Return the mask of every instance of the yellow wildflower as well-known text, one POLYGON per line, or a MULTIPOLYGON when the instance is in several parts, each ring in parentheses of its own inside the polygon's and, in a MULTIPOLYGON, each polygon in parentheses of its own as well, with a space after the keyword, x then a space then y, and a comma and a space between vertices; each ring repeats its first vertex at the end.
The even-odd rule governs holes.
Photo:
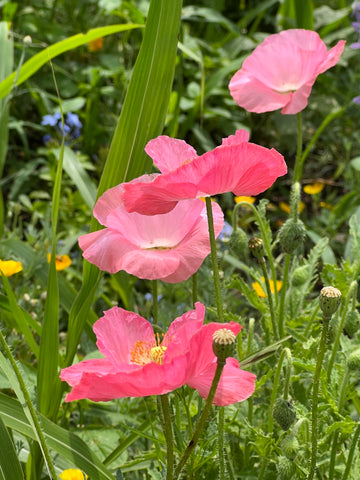
MULTIPOLYGON (((72 262, 69 256, 67 255, 60 255, 62 256, 56 255, 55 262, 57 272, 65 269, 70 266, 72 262)), ((49 264, 51 259, 51 255, 49 252, 47 255, 47 260, 49 264)))
POLYGON ((99 37, 99 38, 93 40, 87 43, 89 44, 87 44, 89 52, 95 52, 102 49, 103 47, 103 37, 99 37))
POLYGON ((8 277, 23 270, 22 265, 20 261, 15 261, 11 260, 5 261, 0 260, 0 271, 7 277, 8 277))
MULTIPOLYGON (((279 208, 283 211, 288 214, 290 213, 290 207, 287 203, 283 202, 280 202, 279 204, 279 208)), ((299 205, 298 212, 301 213, 305 208, 305 203, 301 201, 300 200, 299 205)))
MULTIPOLYGON (((260 297, 264 298, 267 296, 259 282, 255 282, 251 284, 253 285, 252 286, 258 295, 260 297)), ((269 280, 271 292, 274 293, 275 291, 275 287, 274 283, 272 279, 269 280)), ((281 281, 276 281, 277 292, 278 291, 281 289, 283 282, 281 281)), ((265 278, 263 277, 261 277, 261 279, 263 283, 265 282, 265 278)))
POLYGON ((235 196, 234 199, 235 203, 239 203, 244 201, 249 203, 252 204, 255 202, 255 197, 249 196, 235 196))
POLYGON ((324 188, 324 184, 320 182, 317 182, 312 184, 306 185, 303 188, 304 192, 310 195, 315 195, 321 192, 324 188))
POLYGON ((318 203, 320 204, 319 205, 321 208, 325 208, 330 210, 332 207, 332 205, 323 201, 322 201, 318 203))
POLYGON ((78 469, 66 469, 68 470, 64 470, 59 476, 61 480, 83 480, 88 478, 88 476, 78 469))

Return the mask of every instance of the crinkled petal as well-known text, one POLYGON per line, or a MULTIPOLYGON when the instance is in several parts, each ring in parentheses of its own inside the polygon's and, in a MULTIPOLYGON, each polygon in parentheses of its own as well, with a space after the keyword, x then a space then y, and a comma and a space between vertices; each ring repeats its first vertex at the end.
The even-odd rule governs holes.
POLYGON ((338 61, 343 52, 346 42, 345 40, 340 40, 334 47, 330 49, 328 53, 326 58, 319 67, 319 73, 322 73, 337 64, 338 61))
POLYGON ((135 313, 127 311, 118 307, 114 307, 104 312, 103 317, 96 321, 93 327, 94 332, 97 338, 97 345, 100 352, 115 366, 130 362, 131 358, 131 348, 137 341, 154 342, 154 334, 153 329, 150 323, 142 317, 135 313))
POLYGON ((248 131, 244 129, 240 129, 236 131, 235 135, 231 135, 227 137, 222 139, 222 145, 236 145, 243 142, 248 142, 249 140, 249 136, 250 136, 248 131))
POLYGON ((162 173, 167 173, 177 168, 182 164, 198 156, 197 153, 193 147, 189 145, 183 140, 176 139, 165 136, 158 136, 158 137, 149 141, 145 148, 145 152, 152 158, 154 163, 162 173))
POLYGON ((295 114, 303 110, 307 106, 308 102, 308 98, 310 95, 312 88, 314 82, 310 82, 304 85, 295 92, 291 94, 291 98, 287 105, 281 110, 281 114, 295 114))
POLYGON ((291 97, 291 93, 279 93, 265 85, 251 74, 240 69, 232 78, 229 85, 230 93, 238 105, 250 112, 261 113, 269 111, 273 111, 283 107, 288 103, 291 97))
MULTIPOLYGON (((244 371, 239 368, 239 363, 233 358, 228 358, 220 379, 216 392, 213 403, 218 406, 224 406, 245 400, 251 396, 255 390, 255 386, 256 376, 250 372, 244 371)), ((215 373, 216 367, 216 363, 212 363, 201 375, 194 377, 189 381, 187 383, 190 387, 196 389, 203 398, 207 399, 215 373)))
POLYGON ((122 257, 120 263, 121 269, 139 278, 153 280, 158 279, 172 283, 185 280, 181 274, 177 275, 180 279, 173 282, 171 280, 171 276, 178 271, 181 262, 181 258, 178 252, 170 249, 165 251, 155 250, 146 250, 137 249, 128 253, 122 257))

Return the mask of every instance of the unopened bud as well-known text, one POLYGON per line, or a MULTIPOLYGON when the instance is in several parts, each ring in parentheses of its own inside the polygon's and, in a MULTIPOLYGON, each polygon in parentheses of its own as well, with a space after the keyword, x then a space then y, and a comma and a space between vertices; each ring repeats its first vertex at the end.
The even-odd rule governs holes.
POLYGON ((307 280, 309 279, 310 269, 310 265, 303 265, 295 269, 294 273, 293 273, 291 282, 294 287, 298 287, 304 285, 307 280))
POLYGON ((299 451, 299 443, 296 437, 292 435, 289 435, 284 438, 281 442, 280 446, 284 455, 285 456, 290 460, 294 460, 296 456, 299 451))
POLYGON ((229 249, 231 253, 237 257, 241 258, 245 257, 248 253, 248 240, 245 231, 240 228, 238 228, 232 232, 230 236, 229 243, 229 249))
POLYGON ((296 473, 296 469, 295 465, 292 461, 287 458, 283 456, 280 456, 277 461, 276 466, 277 474, 277 478, 280 480, 290 480, 294 478, 294 474, 296 473))
POLYGON ((26 35, 23 39, 23 43, 26 45, 31 45, 32 41, 32 39, 30 35, 26 35))
POLYGON ((280 398, 276 400, 273 410, 273 418, 279 425, 285 431, 289 429, 296 419, 296 412, 292 402, 284 398, 280 398))
POLYGON ((360 348, 358 348, 350 354, 347 360, 347 365, 348 369, 354 371, 358 371, 360 368, 360 348))
POLYGON ((248 241, 248 246, 253 256, 257 259, 259 263, 263 263, 264 261, 264 250, 263 241, 261 238, 257 237, 253 237, 248 241))
POLYGON ((213 337, 213 341, 212 345, 214 354, 216 355, 219 361, 224 361, 233 354, 236 337, 234 333, 228 329, 224 328, 218 330, 214 332, 213 337))
POLYGON ((330 286, 322 288, 320 295, 319 300, 321 311, 322 309, 324 319, 328 319, 329 320, 336 311, 340 304, 341 300, 341 292, 337 288, 330 286))
POLYGON ((306 232, 305 227, 302 221, 300 220, 295 221, 294 219, 290 218, 283 225, 280 230, 279 234, 279 238, 281 246, 284 252, 290 254, 294 252, 296 248, 302 246, 305 238, 306 232))
POLYGON ((360 320, 360 315, 358 311, 357 310, 353 310, 346 313, 344 324, 344 330, 346 334, 350 337, 352 337, 355 335, 359 328, 360 320))

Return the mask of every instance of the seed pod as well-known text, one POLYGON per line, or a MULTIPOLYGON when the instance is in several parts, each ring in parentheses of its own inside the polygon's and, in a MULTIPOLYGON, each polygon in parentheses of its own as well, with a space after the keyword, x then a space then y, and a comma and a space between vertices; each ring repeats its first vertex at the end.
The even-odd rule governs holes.
POLYGON ((329 320, 336 311, 340 304, 341 300, 341 292, 337 288, 330 286, 322 288, 320 294, 319 301, 320 307, 323 313, 323 317, 329 320))
POLYGON ((218 330, 214 332, 213 337, 213 343, 212 345, 214 353, 218 358, 218 360, 225 362, 227 358, 233 355, 236 338, 235 334, 229 329, 224 328, 218 330))

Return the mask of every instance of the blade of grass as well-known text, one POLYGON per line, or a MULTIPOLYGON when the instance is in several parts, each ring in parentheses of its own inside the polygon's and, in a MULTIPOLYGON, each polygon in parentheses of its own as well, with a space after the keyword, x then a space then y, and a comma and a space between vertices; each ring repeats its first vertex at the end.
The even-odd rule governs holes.
POLYGON ((15 448, 8 431, 0 416, 0 443, 1 447, 0 452, 0 480, 6 480, 11 478, 13 480, 23 480, 23 475, 20 463, 17 456, 15 448))
MULTIPOLYGON (((161 133, 164 123, 169 101, 174 73, 182 0, 151 0, 149 12, 141 48, 136 62, 122 110, 101 179, 98 191, 98 197, 107 189, 124 181, 129 180, 141 174, 152 164, 144 152, 144 147, 149 140, 161 133)), ((65 365, 71 364, 82 331, 91 305, 99 278, 99 271, 94 265, 84 262, 83 285, 74 303, 69 319, 68 340, 65 365)), ((98 228, 98 223, 93 219, 91 230, 98 228)))
MULTIPOLYGON (((69 461, 73 466, 86 472, 92 480, 116 480, 93 452, 89 446, 73 433, 58 426, 40 414, 38 414, 46 442, 50 449, 57 453, 69 461)), ((15 430, 30 438, 36 440, 35 434, 28 421, 22 409, 20 402, 4 394, 0 393, 0 414, 3 421, 7 427, 15 430)))
POLYGON ((25 62, 18 72, 14 72, 10 75, 0 82, 0 99, 9 94, 13 87, 21 84, 35 73, 45 64, 50 60, 63 53, 85 44, 97 38, 107 36, 112 34, 143 27, 142 25, 134 24, 114 25, 92 29, 85 33, 78 34, 70 37, 46 48, 25 62))

